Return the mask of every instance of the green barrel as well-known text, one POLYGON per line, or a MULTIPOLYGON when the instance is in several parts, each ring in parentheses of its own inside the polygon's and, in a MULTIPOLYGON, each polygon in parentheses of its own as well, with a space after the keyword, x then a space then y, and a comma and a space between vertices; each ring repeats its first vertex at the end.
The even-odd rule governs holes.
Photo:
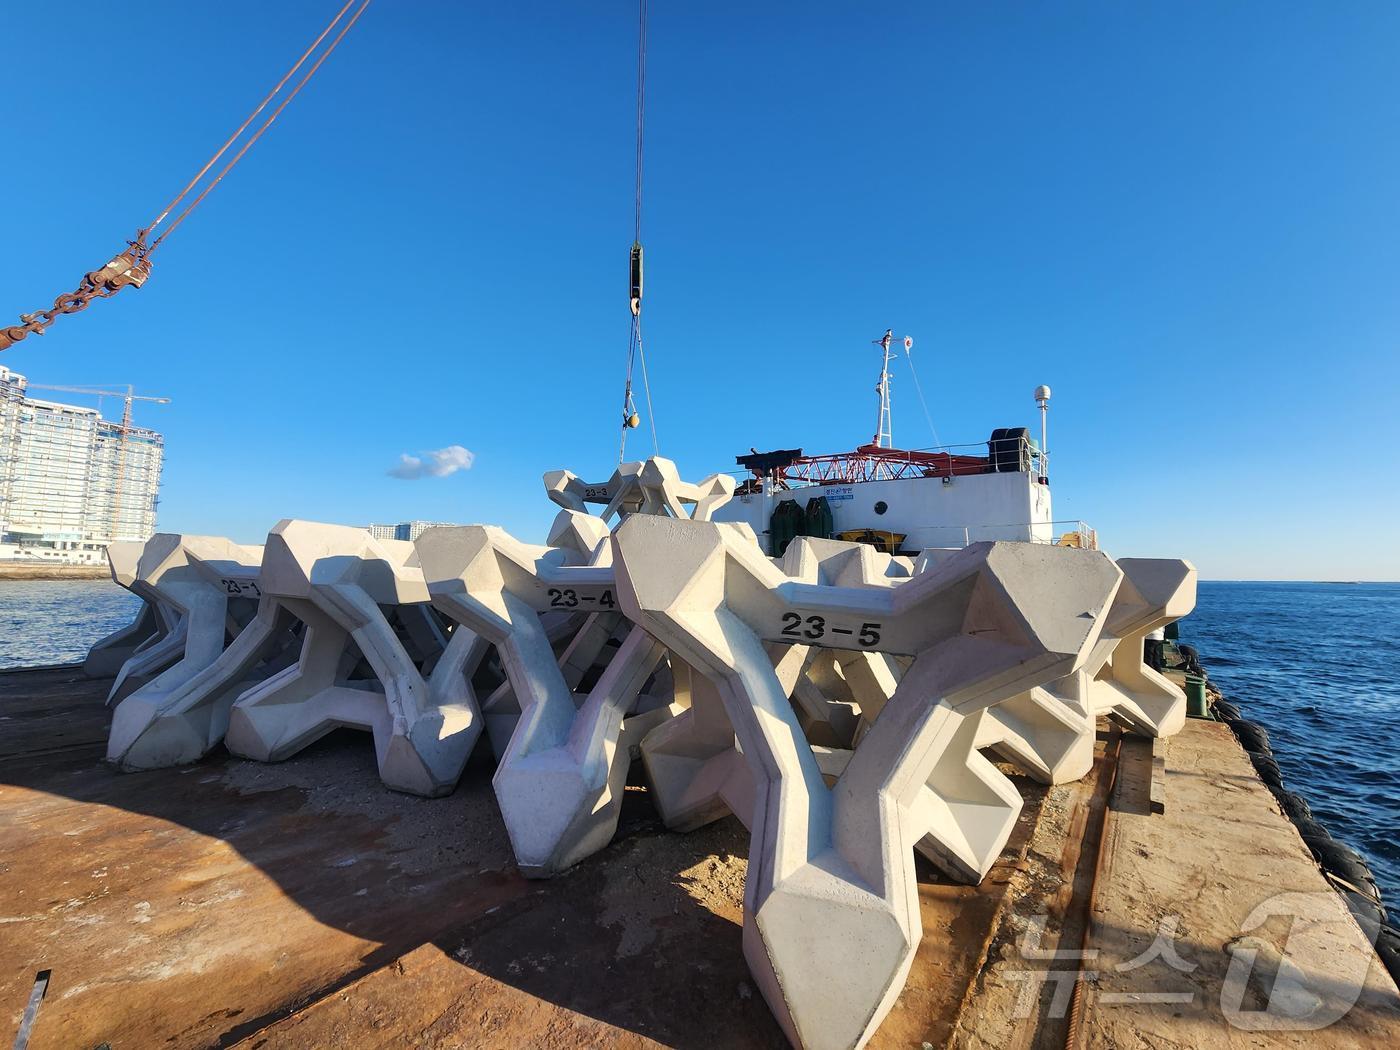
POLYGON ((1187 674, 1185 678, 1185 689, 1188 717, 1203 719, 1210 718, 1205 682, 1205 678, 1199 675, 1187 674))
POLYGON ((803 508, 798 505, 795 500, 788 499, 780 502, 774 510, 769 525, 771 551, 774 556, 782 556, 792 539, 800 535, 804 535, 806 522, 803 508))
POLYGON ((828 501, 825 496, 820 496, 808 501, 805 512, 806 535, 811 537, 827 539, 831 538, 834 525, 833 515, 828 501))

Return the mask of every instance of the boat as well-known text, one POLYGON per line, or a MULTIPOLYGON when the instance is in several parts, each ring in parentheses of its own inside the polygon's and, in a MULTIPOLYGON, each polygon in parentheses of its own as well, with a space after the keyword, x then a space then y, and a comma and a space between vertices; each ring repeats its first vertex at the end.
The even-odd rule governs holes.
MULTIPOLYGON (((1045 426, 1051 390, 1042 384, 1033 393, 1041 415, 1040 440, 1025 426, 993 429, 985 442, 908 450, 894 447, 891 390, 892 330, 874 342, 882 354, 877 384, 877 425, 870 441, 842 453, 807 455, 801 447, 737 455, 736 463, 750 474, 737 489, 734 501, 716 511, 716 520, 746 523, 764 541, 771 556, 781 556, 794 535, 863 540, 889 553, 914 556, 929 548, 955 548, 981 541, 1009 540, 1097 549, 1097 534, 1082 521, 1057 521, 1053 514, 1045 426), (809 519, 824 523, 809 529, 809 519)), ((905 355, 912 369, 912 337, 904 337, 905 355)))

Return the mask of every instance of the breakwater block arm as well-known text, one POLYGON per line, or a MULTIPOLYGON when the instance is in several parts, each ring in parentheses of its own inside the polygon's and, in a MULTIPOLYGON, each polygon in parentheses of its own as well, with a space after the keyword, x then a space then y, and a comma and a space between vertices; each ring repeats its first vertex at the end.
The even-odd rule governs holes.
POLYGON ((1073 671, 1095 639, 1121 575, 1107 558, 1070 563, 1052 548, 1023 544, 978 544, 897 588, 839 587, 792 582, 743 535, 713 524, 637 515, 614 532, 614 559, 624 611, 715 687, 753 781, 750 864, 745 892, 744 943, 748 963, 773 1012, 797 1046, 854 1048, 870 1037, 900 991, 920 936, 912 847, 925 834, 983 871, 1005 841, 1020 805, 1014 790, 1004 791, 991 764, 975 752, 970 715, 1073 671), (791 643, 910 656, 914 662, 830 789, 803 732, 764 642, 791 643), (931 796, 938 811, 920 811, 931 796))
MULTIPOLYGON (((497 646, 519 711, 492 782, 522 874, 547 878, 604 847, 615 833, 625 779, 630 760, 626 731, 646 684, 665 658, 661 646, 644 632, 628 625, 618 610, 615 576, 610 565, 570 565, 563 549, 524 545, 499 528, 475 526, 429 530, 417 541, 419 559, 436 607, 445 615, 497 646), (587 611, 587 617, 561 654, 551 642, 544 615, 561 611, 587 611), (585 697, 573 692, 618 634, 622 641, 585 697)), ((662 704, 639 716, 632 735, 673 715, 672 705, 662 704)))
POLYGON ((368 730, 373 736, 380 777, 388 788, 433 797, 452 792, 483 724, 469 678, 489 648, 467 633, 441 647, 442 634, 427 617, 428 594, 410 542, 376 540, 362 529, 291 520, 280 523, 267 538, 261 584, 265 596, 300 623, 298 660, 237 697, 230 711, 225 743, 233 753, 263 761, 283 760, 342 725, 368 730))

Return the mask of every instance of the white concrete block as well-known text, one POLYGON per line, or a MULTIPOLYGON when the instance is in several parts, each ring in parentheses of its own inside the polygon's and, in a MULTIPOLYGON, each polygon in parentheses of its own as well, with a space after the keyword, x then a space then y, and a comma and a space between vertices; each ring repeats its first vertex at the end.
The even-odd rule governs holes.
MULTIPOLYGON (((418 556, 437 609, 496 645, 505 667, 516 708, 512 725, 502 713, 498 724, 511 729, 492 782, 521 872, 531 877, 548 877, 604 847, 614 835, 630 756, 629 747, 648 729, 677 712, 670 703, 642 704, 641 689, 661 665, 665 651, 645 633, 627 624, 619 611, 611 564, 575 564, 566 549, 525 545, 494 526, 431 529, 417 539, 418 556), (561 651, 552 643, 542 614, 585 612, 587 619, 561 651), (586 697, 574 692, 614 636, 623 641, 586 697)), ((585 514, 565 510, 575 530, 584 531, 585 514)))
POLYGON ((1117 562, 1124 575, 1123 585, 1110 613, 1098 657, 1103 666, 1084 683, 1084 698, 1094 714, 1108 714, 1139 734, 1158 737, 1173 735, 1184 726, 1187 711, 1184 691, 1143 662, 1145 636, 1190 613, 1195 606, 1198 575, 1192 563, 1177 559, 1121 559, 1117 562))
POLYGON ((568 470, 549 471, 543 477, 549 499, 568 511, 585 512, 588 502, 604 504, 604 510, 596 516, 605 523, 615 515, 622 518, 634 513, 665 515, 696 520, 709 520, 714 510, 731 499, 736 486, 733 476, 713 474, 694 484, 682 481, 674 462, 662 457, 653 457, 647 460, 622 464, 607 482, 585 483, 568 470))
POLYGON ((136 646, 122 666, 109 693, 109 704, 140 693, 148 699, 169 693, 207 667, 254 614, 257 600, 255 581, 262 548, 236 545, 227 539, 162 533, 139 545, 115 543, 109 551, 114 579, 142 598, 144 607, 160 626, 143 645, 136 646))
MULTIPOLYGON (((83 667, 84 673, 92 677, 116 676, 125 662, 139 650, 152 644, 166 633, 166 617, 162 617, 155 604, 140 592, 133 592, 141 599, 141 603, 131 622, 101 639, 90 648, 83 667)), ((105 550, 114 582, 130 590, 135 578, 141 554, 145 546, 144 541, 115 541, 105 550)))
POLYGON ((1004 843, 1021 804, 1010 784, 975 749, 977 712, 1075 671, 1096 641, 1121 574, 1107 558, 1067 558, 1065 550, 1028 544, 976 544, 899 587, 837 586, 792 581, 734 532, 704 523, 635 515, 622 522, 613 539, 619 596, 628 615, 712 684, 738 748, 727 748, 717 711, 704 709, 704 692, 692 685, 692 711, 651 734, 642 750, 654 779, 666 780, 665 763, 686 766, 676 781, 691 791, 697 821, 716 795, 743 793, 738 778, 717 768, 741 757, 752 785, 750 868, 745 897, 744 944, 749 964, 771 1008, 795 1044, 810 1047, 858 1047, 873 1033, 901 988, 920 935, 911 846, 920 833, 931 835, 950 863, 980 877, 1004 843), (765 643, 807 645, 915 658, 829 789, 765 643))
MULTIPOLYGON (((998 826, 1009 831, 1020 805, 1011 783, 972 753, 987 747, 1047 783, 1081 777, 1092 764, 1094 732, 1092 719, 1079 716, 1064 699, 1038 688, 974 713, 955 737, 953 749, 935 768, 935 777, 955 776, 946 770, 971 766, 975 792, 983 799, 983 823, 994 808, 1004 811, 998 826)), ((804 733, 828 781, 834 780, 895 690, 910 660, 885 653, 792 647, 802 662, 799 673, 783 679, 804 733)), ((658 808, 668 826, 684 831, 726 814, 724 799, 702 795, 705 787, 720 782, 735 762, 720 745, 732 745, 732 733, 694 742, 684 738, 701 716, 699 711, 642 743, 658 808)), ((846 586, 891 587, 904 581, 898 561, 866 545, 798 537, 774 564, 798 581, 846 586)), ((928 833, 917 837, 916 848, 951 877, 965 881, 978 881, 1002 844, 947 825, 936 781, 918 808, 933 820, 928 833), (951 841, 940 840, 939 828, 945 828, 951 841)))
MULTIPOLYGON (((469 679, 488 649, 471 631, 455 630, 443 648, 435 621, 427 615, 428 592, 409 542, 375 540, 362 529, 289 520, 281 522, 268 537, 260 583, 269 604, 292 615, 302 626, 298 661, 239 695, 229 711, 225 743, 231 753, 264 761, 281 761, 338 727, 355 727, 372 732, 381 779, 392 789, 428 796, 451 793, 483 725, 469 679)), ((232 661, 222 669, 225 684, 238 676, 232 661)), ((263 631, 276 619, 271 612, 263 620, 263 631)))

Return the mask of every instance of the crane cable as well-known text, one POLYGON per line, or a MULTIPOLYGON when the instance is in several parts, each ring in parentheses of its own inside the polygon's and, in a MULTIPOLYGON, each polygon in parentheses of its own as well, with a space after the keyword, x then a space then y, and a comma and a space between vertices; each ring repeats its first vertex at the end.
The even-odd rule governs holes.
MULTIPOLYGON (((276 120, 281 113, 318 70, 373 0, 363 0, 329 45, 317 58, 308 71, 227 164, 184 209, 171 224, 146 250, 148 257, 214 189, 276 120)), ((137 240, 140 244, 172 211, 257 117, 344 17, 356 0, 348 0, 321 33, 238 128, 195 176, 163 210, 149 226, 138 231, 137 240)))
POLYGON ((932 419, 919 379, 912 355, 913 339, 906 336, 905 343, 906 357, 920 403, 927 423, 934 439, 934 447, 941 447, 942 443, 932 419))
POLYGON ((332 20, 238 128, 148 226, 140 228, 125 250, 119 253, 104 266, 85 275, 75 291, 57 296, 51 308, 20 315, 20 325, 0 327, 0 352, 32 334, 42 335, 58 315, 80 312, 95 299, 111 297, 128 285, 141 287, 151 273, 150 255, 217 186, 269 127, 318 70, 370 4, 371 0, 363 0, 304 76, 226 165, 184 209, 164 232, 151 243, 146 243, 150 233, 168 217, 258 116, 345 17, 357 0, 348 0, 332 20))
POLYGON ((641 314, 643 287, 643 251, 641 241, 642 218, 647 14, 647 0, 639 0, 635 169, 635 204, 634 241, 630 254, 629 279, 629 300, 631 319, 625 378, 619 450, 619 464, 624 461, 628 430, 636 428, 640 423, 633 395, 633 378, 635 363, 640 358, 643 385, 653 446, 653 456, 660 453, 642 335, 641 314))

